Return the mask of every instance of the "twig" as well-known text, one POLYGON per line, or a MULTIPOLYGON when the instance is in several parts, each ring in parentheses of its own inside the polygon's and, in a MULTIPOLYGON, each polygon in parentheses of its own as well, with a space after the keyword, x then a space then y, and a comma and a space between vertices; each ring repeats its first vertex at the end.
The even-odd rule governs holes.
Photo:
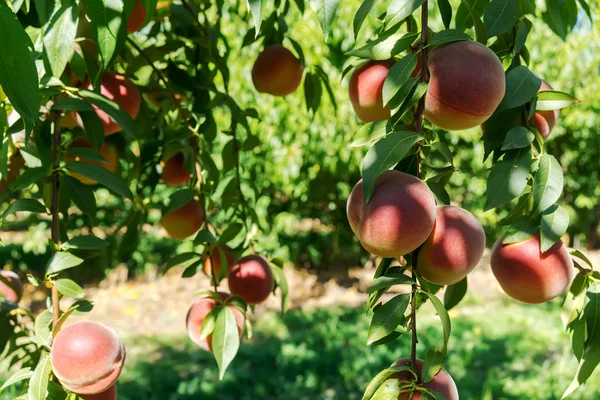
MULTIPOLYGON (((59 168, 59 150, 61 145, 60 124, 60 111, 57 110, 52 113, 53 121, 52 155, 52 182, 51 205, 51 213, 52 217, 51 228, 51 238, 56 246, 60 246, 59 221, 59 193, 60 183, 58 166, 59 168)), ((54 284, 52 290, 53 320, 53 327, 55 327, 60 317, 59 293, 54 284)))

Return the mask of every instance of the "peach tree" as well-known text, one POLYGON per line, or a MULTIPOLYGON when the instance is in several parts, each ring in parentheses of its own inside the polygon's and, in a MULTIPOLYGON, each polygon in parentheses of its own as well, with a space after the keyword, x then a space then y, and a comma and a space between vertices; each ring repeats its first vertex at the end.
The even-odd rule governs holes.
MULTIPOLYGON (((0 0, 0 99, 2 196, 7 200, 0 222, 16 213, 36 213, 49 219, 52 254, 43 276, 27 275, 30 285, 52 288, 45 309, 36 316, 19 305, 23 285, 17 274, 1 272, 0 355, 21 368, 0 389, 21 383, 21 399, 116 399, 115 385, 127 358, 121 340, 112 329, 93 322, 65 323, 70 316, 89 312, 94 305, 84 299, 84 290, 68 274, 109 247, 107 235, 117 238, 116 258, 127 259, 144 233, 143 226, 158 210, 162 227, 170 237, 189 241, 192 250, 173 255, 165 269, 184 264, 184 278, 205 272, 214 287, 201 289, 187 316, 186 329, 192 342, 215 355, 221 378, 239 350, 241 335, 253 333, 247 314, 279 287, 283 311, 287 305, 287 285, 276 250, 261 241, 258 232, 265 229, 257 214, 259 193, 242 158, 261 145, 256 130, 261 116, 231 95, 228 57, 235 50, 222 32, 233 14, 249 22, 241 46, 262 46, 250 75, 256 92, 283 97, 302 87, 308 111, 315 112, 325 92, 336 105, 327 75, 321 65, 306 65, 302 47, 288 35, 286 17, 292 8, 319 21, 327 41, 338 7, 338 0, 221 1, 83 0, 42 1, 0 0), (107 233, 92 229, 98 223, 97 189, 104 186, 121 200, 118 224, 107 233), (228 293, 219 287, 227 276, 228 293), (83 219, 85 230, 74 221, 83 219)), ((570 221, 559 203, 564 181, 561 165, 544 147, 562 109, 579 101, 567 91, 555 90, 527 67, 531 56, 526 43, 538 10, 533 0, 460 1, 453 5, 447 0, 366 0, 359 5, 347 37, 358 37, 367 20, 375 28, 368 39, 346 51, 350 103, 363 125, 350 146, 365 148, 361 178, 348 199, 349 226, 365 249, 381 259, 370 288, 367 306, 372 315, 367 344, 380 345, 410 333, 413 344, 406 357, 378 374, 366 389, 364 399, 419 398, 458 399, 458 388, 442 365, 451 335, 450 309, 459 304, 467 290, 467 276, 480 260, 486 243, 483 228, 471 212, 453 205, 446 189, 454 171, 453 149, 439 139, 455 130, 479 128, 489 166, 486 209, 504 212, 502 235, 492 250, 492 270, 503 290, 517 301, 540 304, 565 293, 566 324, 579 365, 565 398, 587 380, 600 361, 599 276, 583 253, 569 250, 561 241, 570 221), (417 310, 427 301, 433 305, 444 329, 441 345, 417 355, 417 310), (390 287, 404 285, 405 293, 383 299, 390 287), (429 8, 436 7, 441 21, 429 17, 429 8), (435 295, 445 287, 443 302, 435 295)), ((563 38, 574 29, 580 10, 591 18, 586 0, 547 0, 542 18, 555 33, 563 38)))

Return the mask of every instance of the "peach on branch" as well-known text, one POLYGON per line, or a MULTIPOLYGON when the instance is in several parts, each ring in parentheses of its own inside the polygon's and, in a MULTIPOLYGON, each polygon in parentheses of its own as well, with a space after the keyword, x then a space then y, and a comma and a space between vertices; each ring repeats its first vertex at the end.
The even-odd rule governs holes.
POLYGON ((259 55, 254 64, 252 71, 252 78, 256 91, 282 97, 290 94, 298 88, 302 79, 303 69, 301 62, 293 55, 291 51, 280 45, 273 45, 264 49, 259 55))
POLYGON ((347 214, 351 228, 365 249, 377 256, 396 258, 411 252, 423 244, 430 234, 434 226, 436 211, 436 206, 433 194, 426 184, 412 175, 390 169, 381 174, 377 179, 374 186, 372 196, 368 204, 364 204, 363 189, 363 180, 359 181, 352 190, 347 205, 347 214))
POLYGON ((191 176, 190 171, 186 167, 184 154, 180 152, 174 155, 167 160, 164 164, 162 173, 161 178, 167 185, 172 186, 178 186, 183 185, 189 180, 191 176))
POLYGON ((140 0, 135 0, 134 6, 131 14, 127 22, 127 32, 132 33, 137 31, 143 27, 147 14, 146 10, 144 6, 140 0))
POLYGON ((96 394, 84 395, 82 397, 83 400, 117 400, 117 392, 116 385, 113 385, 107 390, 101 393, 96 394))
POLYGON ((205 256, 203 264, 203 269, 204 273, 208 276, 213 276, 213 272, 217 279, 221 276, 221 272, 223 264, 226 264, 226 270, 229 271, 235 263, 235 255, 227 245, 218 244, 212 251, 209 256, 205 256))
POLYGON ((204 222, 204 212, 200 204, 197 200, 192 200, 180 208, 170 212, 161 218, 160 222, 170 236, 174 238, 182 239, 186 238, 195 233, 200 229, 204 222))
POLYGON ((15 272, 6 270, 0 270, 0 274, 11 286, 7 285, 4 281, 0 280, 0 300, 3 296, 7 301, 17 304, 20 300, 22 296, 23 291, 23 287, 22 282, 19 277, 15 272))
MULTIPOLYGON (((426 389, 430 389, 442 395, 445 400, 458 400, 459 398, 458 390, 454 381, 449 373, 442 367, 434 377, 433 380, 422 385, 426 389)), ((404 384, 408 383, 412 380, 414 380, 414 375, 408 371, 402 371, 391 374, 390 378, 398 379, 404 384)), ((398 397, 399 400, 420 400, 423 398, 421 393, 417 391, 411 397, 409 393, 401 393, 398 397)), ((416 360, 416 367, 420 381, 422 378, 422 371, 424 363, 422 360, 416 360)), ((403 366, 410 365, 410 360, 407 358, 396 361, 392 366, 403 366)))
POLYGON ((53 372, 63 386, 70 391, 84 395, 101 393, 107 391, 116 381, 120 375, 125 361, 126 354, 124 345, 115 331, 101 324, 88 321, 83 321, 64 327, 56 336, 53 342, 50 357, 53 372))
MULTIPOLYGON (((105 163, 86 159, 75 155, 69 152, 65 153, 65 162, 69 163, 77 161, 96 165, 112 172, 116 171, 118 167, 118 150, 114 144, 105 141, 100 148, 99 153, 106 161, 105 163)), ((67 149, 80 148, 84 148, 95 149, 95 147, 87 137, 79 137, 71 142, 67 149)), ((87 185, 94 185, 98 182, 81 174, 73 172, 69 172, 70 175, 87 185)))
POLYGON ((388 73, 395 62, 391 60, 386 61, 369 61, 357 67, 352 74, 349 83, 349 96, 354 110, 361 121, 366 123, 379 120, 384 120, 390 118, 390 108, 388 104, 384 108, 382 94, 383 86, 388 73))
MULTIPOLYGON (((546 111, 536 111, 532 117, 529 121, 540 133, 544 140, 547 140, 558 119, 559 114, 559 110, 550 110, 546 111)), ((542 80, 541 86, 539 92, 550 90, 553 88, 546 82, 542 80)))
POLYGON ((267 261, 263 257, 255 255, 249 255, 238 260, 231 268, 228 274, 228 282, 231 293, 240 296, 249 304, 259 304, 266 300, 274 289, 274 279, 272 271, 267 261))

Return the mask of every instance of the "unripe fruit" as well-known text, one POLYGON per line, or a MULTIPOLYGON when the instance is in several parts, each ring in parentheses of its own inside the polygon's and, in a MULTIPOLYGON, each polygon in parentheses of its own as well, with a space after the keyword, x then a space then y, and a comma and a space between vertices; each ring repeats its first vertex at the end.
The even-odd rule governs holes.
MULTIPOLYGON (((82 158, 70 153, 66 152, 64 158, 66 164, 73 162, 78 161, 96 165, 112 172, 116 171, 118 167, 118 151, 115 145, 109 142, 104 142, 99 150, 99 154, 103 156, 107 162, 103 163, 82 158)), ((95 147, 87 137, 79 137, 72 141, 68 148, 68 149, 77 148, 84 148, 95 149, 95 147)), ((98 182, 81 174, 69 171, 69 174, 83 183, 87 185, 96 185, 98 182)))
MULTIPOLYGON (((442 367, 434 377, 433 380, 422 385, 424 388, 432 390, 442 395, 445 400, 458 400, 459 398, 458 390, 454 381, 448 372, 442 367)), ((389 378, 395 378, 407 383, 413 380, 414 376, 408 371, 402 371, 393 374, 389 378)), ((399 400, 421 400, 423 395, 419 392, 415 392, 411 398, 409 393, 401 393, 398 397, 399 400)), ((424 362, 421 360, 416 360, 417 373, 422 380, 422 371, 424 362)), ((410 364, 410 360, 406 358, 396 361, 392 366, 405 366, 410 364)))
POLYGON ((191 175, 185 165, 185 158, 183 153, 179 152, 167 160, 164 165, 161 177, 166 184, 170 186, 178 186, 183 185, 190 179, 191 175))
POLYGON ((390 109, 389 105, 383 107, 382 91, 385 80, 389 71, 395 62, 389 59, 388 61, 369 61, 357 67, 352 74, 349 83, 349 96, 354 110, 361 121, 366 123, 390 118, 390 109))
POLYGON ((431 52, 428 63, 430 75, 430 79, 426 96, 424 115, 431 122, 440 128, 448 130, 461 130, 474 127, 486 121, 494 112, 504 96, 505 90, 505 74, 501 62, 494 52, 482 44, 471 40, 455 42, 437 47, 431 52))
POLYGON ((53 372, 63 386, 70 391, 80 394, 95 394, 105 392, 116 382, 123 368, 126 355, 124 345, 115 331, 101 324, 88 321, 74 323, 64 328, 57 334, 52 345, 50 356, 53 372))
MULTIPOLYGON (((558 119, 559 114, 559 110, 551 110, 547 111, 536 111, 532 117, 529 122, 539 131, 544 140, 547 140, 558 119)), ((544 81, 542 81, 540 89, 538 93, 543 91, 552 90, 552 88, 549 84, 544 81)))
POLYGON ((497 241, 492 250, 491 259, 492 270, 501 287, 508 295, 521 302, 535 304, 547 302, 563 293, 570 283, 573 277, 573 262, 567 249, 561 241, 557 242, 543 254, 540 249, 540 237, 537 233, 535 236, 522 242, 504 245, 502 243, 502 237, 497 241))
POLYGON ((347 214, 351 228, 366 250, 377 256, 395 258, 411 252, 417 248, 427 239, 433 228, 436 212, 436 206, 433 194, 426 184, 412 175, 390 169, 381 174, 376 180, 371 199, 368 204, 364 205, 363 188, 363 180, 359 181, 353 189, 347 202, 347 214))
POLYGON ((280 97, 288 95, 295 91, 298 87, 302 79, 303 69, 302 65, 298 59, 287 49, 280 45, 273 45, 264 49, 259 55, 254 64, 252 71, 252 78, 254 86, 258 92, 265 93, 280 97))
MULTIPOLYGON (((202 325, 207 316, 212 310, 218 306, 217 301, 212 298, 208 297, 199 300, 194 303, 187 314, 186 321, 186 325, 189 337, 194 343, 205 351, 212 352, 212 334, 200 341, 200 333, 202 325)), ((238 329, 240 337, 241 338, 245 327, 244 323, 245 321, 244 316, 235 306, 228 306, 234 315, 238 329)), ((223 293, 219 293, 224 301, 229 296, 223 293)))
MULTIPOLYGON (((141 103, 141 96, 135 84, 123 76, 113 73, 106 73, 102 75, 100 86, 100 94, 115 102, 120 106, 135 120, 139 112, 141 103)), ((121 131, 122 129, 116 122, 103 111, 94 106, 95 111, 102 122, 105 135, 110 135, 121 131)), ((79 126, 83 128, 83 123, 78 113, 76 116, 79 126)), ((93 90, 93 86, 89 83, 81 87, 88 90, 93 90)))
POLYGON ((460 281, 476 267, 484 252, 486 241, 485 233, 479 221, 469 212, 459 207, 451 206, 437 206, 435 224, 432 232, 419 251, 417 259, 417 269, 423 278, 438 285, 451 285, 460 281))
POLYGON ((227 245, 219 245, 214 248, 209 256, 205 257, 203 264, 203 269, 204 273, 208 276, 213 276, 213 268, 214 270, 214 274, 218 282, 221 275, 221 269, 223 264, 226 263, 227 264, 226 268, 228 272, 231 269, 235 262, 235 256, 231 250, 227 245), (221 253, 219 250, 219 246, 223 254, 224 259, 222 259, 221 253))
POLYGON ((77 120, 75 112, 71 111, 65 111, 61 116, 59 120, 60 127, 63 128, 71 128, 79 126, 77 120))
POLYGON ((238 260, 231 268, 228 274, 228 282, 231 293, 240 296, 249 304, 259 304, 266 300, 274 289, 274 277, 268 262, 262 257, 254 255, 249 255, 238 260))
POLYGON ((82 397, 83 400, 117 400, 117 392, 116 385, 112 385, 107 391, 100 393, 96 394, 84 395, 82 397))
POLYGON ((160 222, 170 236, 179 239, 184 239, 195 233, 200 229, 204 222, 204 213, 202 208, 197 200, 192 200, 186 204, 186 205, 163 216, 160 222))
POLYGON ((137 31, 143 27, 147 14, 146 10, 142 4, 141 0, 135 0, 134 6, 131 14, 127 22, 127 32, 132 33, 137 31))
POLYGON ((1 280, 0 281, 0 300, 3 298, 8 301, 12 303, 17 304, 20 300, 22 296, 23 290, 23 286, 21 281, 19 277, 15 272, 6 270, 0 270, 0 275, 8 281, 12 285, 10 286, 1 280))

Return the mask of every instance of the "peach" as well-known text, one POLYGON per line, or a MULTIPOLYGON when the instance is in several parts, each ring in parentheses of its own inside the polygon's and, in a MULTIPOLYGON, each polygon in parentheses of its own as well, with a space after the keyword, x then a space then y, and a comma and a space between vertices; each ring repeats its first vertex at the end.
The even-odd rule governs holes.
MULTIPOLYGON (((102 155, 107 162, 103 163, 82 158, 70 153, 66 152, 64 158, 66 164, 73 162, 78 161, 96 165, 112 172, 116 171, 118 167, 118 150, 111 142, 104 142, 99 151, 100 155, 102 155)), ((84 148, 95 149, 95 147, 87 137, 79 137, 71 142, 67 149, 78 148, 84 148)), ((79 173, 69 172, 70 175, 87 185, 94 185, 98 182, 79 173)))
MULTIPOLYGON (((539 131, 544 140, 547 140, 558 119, 559 114, 559 110, 550 110, 546 111, 539 111, 535 112, 529 122, 533 124, 535 128, 539 131)), ((548 90, 552 90, 552 88, 549 84, 542 80, 542 83, 539 92, 548 90)))
MULTIPOLYGON (((458 390, 454 381, 448 372, 442 367, 434 377, 433 380, 422 385, 422 387, 435 391, 442 395, 445 400, 458 400, 459 398, 458 390)), ((407 383, 414 379, 414 375, 407 371, 402 371, 393 374, 389 377, 392 378, 399 379, 402 383, 407 383)), ((419 392, 415 392, 411 398, 410 393, 401 393, 398 397, 399 400, 418 400, 422 399, 422 394, 419 392)), ((407 358, 403 358, 393 363, 393 366, 402 366, 409 365, 411 361, 407 358)), ((419 379, 422 379, 422 371, 424 363, 421 359, 416 361, 417 372, 419 376, 419 379)))
POLYGON ((293 93, 301 83, 303 71, 303 67, 299 60, 287 49, 280 45, 273 45, 264 49, 259 55, 254 64, 252 71, 252 78, 254 86, 258 92, 272 94, 270 95, 283 97, 293 93))
POLYGON ((64 327, 56 336, 52 345, 50 356, 53 372, 63 386, 70 391, 84 395, 101 393, 107 391, 115 382, 121 373, 126 357, 125 347, 115 331, 101 324, 89 321, 83 321, 64 327))
POLYGON ((485 248, 486 240, 485 233, 479 221, 469 212, 459 207, 451 206, 437 206, 435 224, 432 232, 419 251, 417 259, 417 269, 423 278, 438 285, 451 285, 460 281, 475 268, 482 256, 485 248))
POLYGON ((137 31, 143 27, 147 14, 146 10, 142 4, 141 0, 135 0, 134 6, 131 14, 127 22, 127 32, 132 33, 137 31))
POLYGON ((502 245, 502 237, 497 241, 492 250, 491 259, 492 270, 502 289, 511 297, 524 303, 537 304, 546 302, 562 294, 573 279, 573 262, 566 247, 560 240, 543 254, 540 248, 540 235, 537 234, 531 238, 517 243, 502 245))
POLYGON ((117 400, 117 392, 116 385, 112 385, 107 391, 101 393, 88 395, 83 395, 82 398, 84 400, 117 400))
POLYGON ((385 61, 369 61, 357 67, 352 74, 349 83, 349 95, 354 111, 362 122, 366 123, 390 118, 390 109, 389 105, 383 107, 382 91, 385 80, 389 71, 394 64, 393 60, 385 61))
POLYGON ((167 160, 164 164, 162 173, 161 178, 167 185, 172 186, 178 186, 183 185, 190 179, 191 175, 189 171, 185 165, 185 158, 183 153, 179 152, 167 160))
POLYGON ((75 112, 71 111, 66 111, 61 114, 61 116, 59 120, 59 124, 61 128, 71 128, 79 126, 77 120, 75 112))
MULTIPOLYGON (((205 351, 212 352, 212 334, 202 340, 200 338, 200 333, 202 325, 207 316, 212 310, 218 306, 217 300, 208 297, 199 300, 194 303, 187 314, 186 321, 186 325, 189 337, 194 343, 205 351)), ((240 336, 241 337, 243 333, 245 320, 244 315, 235 307, 230 305, 229 307, 232 311, 234 315, 240 336)), ((223 293, 219 293, 223 300, 227 299, 228 295, 223 293)))
POLYGON ((210 256, 205 257, 203 265, 203 270, 206 275, 210 277, 213 276, 213 270, 218 282, 221 275, 221 269, 224 261, 226 265, 226 270, 229 271, 235 262, 235 256, 231 250, 228 245, 222 245, 218 244, 211 252, 210 256), (224 259, 222 258, 221 253, 218 248, 220 248, 223 253, 224 259))
MULTIPOLYGON (((115 73, 106 73, 102 75, 100 86, 100 94, 115 102, 120 106, 135 120, 139 112, 141 104, 141 96, 135 84, 123 76, 115 73)), ((102 122, 105 135, 110 135, 121 131, 122 129, 108 114, 94 106, 96 113, 102 122)), ((78 125, 83 128, 83 123, 79 114, 76 114, 78 125)), ((93 90, 92 84, 88 83, 82 86, 83 89, 93 90)))
POLYGON ((8 301, 16 304, 20 301, 23 291, 23 286, 22 282, 19 277, 15 272, 6 270, 0 270, 0 275, 4 278, 9 282, 11 286, 7 285, 4 281, 0 280, 0 299, 4 298, 8 301))
POLYGON ((195 233, 200 229, 204 222, 204 212, 200 204, 197 200, 192 200, 180 208, 165 215, 161 218, 160 223, 171 237, 179 239, 184 239, 195 233))
POLYGON ((274 278, 270 267, 267 262, 263 257, 255 255, 249 255, 238 260, 231 268, 228 274, 228 281, 230 290, 232 294, 241 296, 248 304, 259 304, 266 300, 274 289, 274 278))
POLYGON ((433 229, 436 213, 436 206, 433 194, 426 184, 412 175, 390 169, 381 174, 377 179, 374 186, 372 197, 368 204, 364 205, 363 188, 363 180, 359 181, 352 190, 347 205, 347 214, 351 228, 366 250, 377 256, 397 258, 418 248, 428 237, 433 229))
POLYGON ((488 119, 497 108, 504 96, 505 90, 505 74, 500 60, 495 53, 484 45, 474 41, 461 41, 447 44, 438 47, 431 52, 428 63, 430 79, 426 97, 424 115, 429 121, 440 128, 447 130, 459 130, 468 129, 479 125, 488 119))

